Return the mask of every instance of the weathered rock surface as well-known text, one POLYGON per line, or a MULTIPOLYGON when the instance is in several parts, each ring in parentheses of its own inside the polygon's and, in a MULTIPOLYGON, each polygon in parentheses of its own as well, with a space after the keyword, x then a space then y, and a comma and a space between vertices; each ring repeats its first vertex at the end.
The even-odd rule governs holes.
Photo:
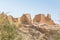
POLYGON ((23 14, 23 15, 20 19, 21 23, 24 24, 31 24, 32 22, 31 23, 31 18, 30 14, 23 14))
POLYGON ((44 14, 39 14, 35 16, 33 20, 33 23, 37 23, 42 24, 54 25, 55 24, 53 20, 51 20, 51 15, 49 13, 46 17, 44 14))

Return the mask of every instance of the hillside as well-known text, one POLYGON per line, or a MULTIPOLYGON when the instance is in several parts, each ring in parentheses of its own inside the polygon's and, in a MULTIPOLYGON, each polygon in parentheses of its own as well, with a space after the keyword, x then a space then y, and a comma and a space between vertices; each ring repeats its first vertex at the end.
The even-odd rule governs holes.
POLYGON ((0 40, 60 40, 60 27, 59 23, 58 25, 51 19, 51 15, 49 14, 48 13, 46 17, 44 14, 40 14, 36 15, 33 19, 31 19, 31 15, 29 14, 24 14, 20 17, 18 18, 14 18, 14 17, 10 15, 6 15, 3 11, 0 15, 0 40))

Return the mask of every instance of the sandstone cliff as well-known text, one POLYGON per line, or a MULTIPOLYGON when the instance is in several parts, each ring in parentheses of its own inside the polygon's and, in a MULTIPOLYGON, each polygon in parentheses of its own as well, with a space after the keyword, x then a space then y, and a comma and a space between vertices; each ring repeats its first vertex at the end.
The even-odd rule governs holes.
POLYGON ((33 20, 33 23, 37 23, 42 24, 54 25, 55 24, 53 20, 51 19, 51 15, 49 14, 48 13, 46 17, 44 14, 39 14, 35 16, 33 20))

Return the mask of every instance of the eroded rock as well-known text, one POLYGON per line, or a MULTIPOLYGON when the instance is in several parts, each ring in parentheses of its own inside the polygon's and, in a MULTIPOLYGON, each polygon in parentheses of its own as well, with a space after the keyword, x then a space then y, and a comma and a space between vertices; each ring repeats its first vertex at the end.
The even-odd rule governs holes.
POLYGON ((31 24, 32 22, 31 23, 31 18, 30 14, 23 14, 23 15, 20 19, 21 23, 24 24, 31 24))

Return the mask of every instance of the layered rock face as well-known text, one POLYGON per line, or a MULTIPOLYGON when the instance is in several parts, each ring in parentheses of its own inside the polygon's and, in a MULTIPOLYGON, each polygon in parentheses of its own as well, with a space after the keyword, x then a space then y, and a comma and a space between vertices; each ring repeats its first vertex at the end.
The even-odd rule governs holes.
POLYGON ((44 23, 42 22, 46 23, 46 20, 44 19, 46 19, 44 15, 45 14, 39 14, 35 16, 33 20, 33 23, 44 23))
POLYGON ((54 25, 55 23, 54 24, 53 20, 51 20, 51 15, 49 14, 48 13, 46 17, 44 14, 39 14, 35 16, 33 20, 33 23, 37 23, 42 24, 54 25))

